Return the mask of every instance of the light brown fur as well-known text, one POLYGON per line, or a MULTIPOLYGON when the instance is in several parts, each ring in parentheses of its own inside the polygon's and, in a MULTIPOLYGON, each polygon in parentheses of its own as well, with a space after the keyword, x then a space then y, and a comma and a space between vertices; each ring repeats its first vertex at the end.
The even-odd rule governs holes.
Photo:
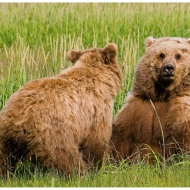
POLYGON ((111 141, 114 157, 118 160, 125 158, 135 158, 136 156, 141 159, 149 156, 149 162, 154 157, 151 153, 157 153, 163 157, 161 158, 167 158, 174 154, 185 153, 190 147, 190 40, 182 38, 174 38, 170 37, 155 39, 149 37, 146 41, 146 52, 139 61, 136 68, 135 75, 134 84, 131 91, 127 95, 124 106, 121 109, 117 114, 113 122, 113 132, 111 141), (172 73, 173 76, 166 76, 166 68, 169 64, 174 70, 172 73))
POLYGON ((114 99, 121 85, 121 72, 116 59, 117 47, 115 44, 109 44, 103 48, 95 48, 82 51, 75 51, 73 50, 68 52, 68 57, 74 64, 74 66, 63 71, 55 77, 49 77, 31 81, 26 84, 13 94, 7 102, 4 108, 0 113, 0 158, 1 172, 4 173, 7 168, 14 167, 20 159, 29 159, 36 164, 36 160, 42 165, 51 168, 55 168, 68 176, 74 171, 80 172, 88 168, 88 163, 94 163, 95 165, 102 160, 103 156, 107 151, 107 145, 111 136, 112 126, 112 114, 114 99))

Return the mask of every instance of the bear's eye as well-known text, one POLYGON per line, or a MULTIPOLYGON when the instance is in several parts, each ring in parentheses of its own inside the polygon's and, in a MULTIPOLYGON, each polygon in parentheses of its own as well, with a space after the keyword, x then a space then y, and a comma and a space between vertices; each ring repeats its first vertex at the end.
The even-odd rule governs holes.
POLYGON ((165 54, 164 53, 160 53, 159 56, 160 59, 164 59, 165 58, 165 54))
POLYGON ((181 55, 180 54, 176 54, 175 57, 178 61, 181 57, 181 55))

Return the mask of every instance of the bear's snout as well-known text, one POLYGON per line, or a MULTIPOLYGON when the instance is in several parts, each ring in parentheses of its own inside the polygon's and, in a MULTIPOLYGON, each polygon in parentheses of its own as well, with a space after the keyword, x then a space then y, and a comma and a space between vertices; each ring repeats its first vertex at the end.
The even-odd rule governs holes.
POLYGON ((175 67, 171 64, 167 64, 162 67, 162 72, 164 76, 165 77, 169 77, 174 75, 174 73, 175 67))
POLYGON ((171 85, 173 83, 175 76, 174 77, 175 70, 175 66, 172 64, 163 64, 162 68, 161 66, 161 71, 157 81, 159 85, 163 87, 164 89, 171 85))

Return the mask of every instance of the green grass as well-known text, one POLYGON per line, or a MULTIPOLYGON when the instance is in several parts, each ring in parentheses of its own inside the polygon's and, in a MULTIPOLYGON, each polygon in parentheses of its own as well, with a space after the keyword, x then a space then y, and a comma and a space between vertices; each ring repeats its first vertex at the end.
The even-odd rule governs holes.
POLYGON ((6 180, 0 180, 0 187, 19 187, 17 186, 25 187, 189 187, 190 179, 189 171, 190 169, 189 161, 185 160, 185 161, 168 166, 161 165, 161 166, 156 165, 154 166, 146 164, 142 162, 132 165, 122 162, 117 166, 111 164, 103 166, 100 171, 96 172, 91 172, 87 173, 83 176, 74 175, 74 177, 69 180, 62 177, 58 175, 57 171, 43 171, 43 169, 39 167, 31 167, 29 163, 22 164, 21 162, 15 174, 10 174, 6 180))
MULTIPOLYGON (((66 58, 67 51, 71 49, 84 49, 92 47, 104 47, 107 43, 112 42, 117 44, 119 49, 118 60, 122 69, 123 77, 123 83, 122 88, 115 101, 113 118, 123 104, 126 94, 130 90, 133 83, 134 69, 137 62, 144 52, 144 41, 146 37, 151 36, 155 37, 170 36, 190 37, 190 3, 31 3, 0 3, 0 76, 0 111, 10 96, 22 85, 31 80, 42 77, 55 75, 72 64, 66 58)), ((190 185, 189 159, 184 159, 181 163, 162 167, 145 165, 141 162, 130 166, 126 163, 119 166, 115 166, 111 164, 105 164, 101 170, 94 175, 92 171, 81 177, 75 176, 72 180, 67 180, 63 177, 59 177, 55 171, 42 171, 40 167, 31 168, 26 164, 20 163, 15 174, 10 174, 7 180, 0 180, 0 186, 7 187, 16 186, 47 187, 56 186, 71 187, 151 187, 163 187, 185 187, 190 185)))

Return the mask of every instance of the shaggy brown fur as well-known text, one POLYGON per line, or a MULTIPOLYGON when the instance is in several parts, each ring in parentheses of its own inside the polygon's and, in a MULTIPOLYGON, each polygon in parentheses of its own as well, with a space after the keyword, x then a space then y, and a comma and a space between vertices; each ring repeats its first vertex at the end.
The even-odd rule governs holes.
POLYGON ((6 168, 15 167, 16 163, 21 159, 29 159, 36 164, 36 160, 42 165, 51 168, 55 168, 68 176, 75 170, 79 172, 85 170, 92 161, 95 165, 102 160, 104 154, 107 150, 107 145, 111 136, 112 126, 112 112, 114 99, 121 85, 121 72, 116 59, 117 47, 115 44, 108 44, 104 49, 97 48, 80 51, 72 51, 68 52, 68 57, 74 64, 74 66, 63 71, 58 75, 54 77, 43 78, 38 80, 30 81, 11 96, 4 108, 0 113, 0 158, 1 172, 5 172, 6 168))
MULTIPOLYGON (((126 98, 125 103, 121 110, 117 114, 113 122, 113 133, 111 142, 113 146, 113 154, 116 159, 127 158, 130 156, 134 158, 139 155, 134 153, 140 153, 140 158, 141 160, 143 158, 153 151, 154 152, 164 156, 164 158, 168 158, 173 154, 180 153, 187 150, 190 145, 190 39, 168 37, 157 39, 150 37, 146 41, 146 51, 138 63, 136 69, 133 89, 128 94, 126 98)), ((151 160, 151 153, 149 162, 151 160)))

